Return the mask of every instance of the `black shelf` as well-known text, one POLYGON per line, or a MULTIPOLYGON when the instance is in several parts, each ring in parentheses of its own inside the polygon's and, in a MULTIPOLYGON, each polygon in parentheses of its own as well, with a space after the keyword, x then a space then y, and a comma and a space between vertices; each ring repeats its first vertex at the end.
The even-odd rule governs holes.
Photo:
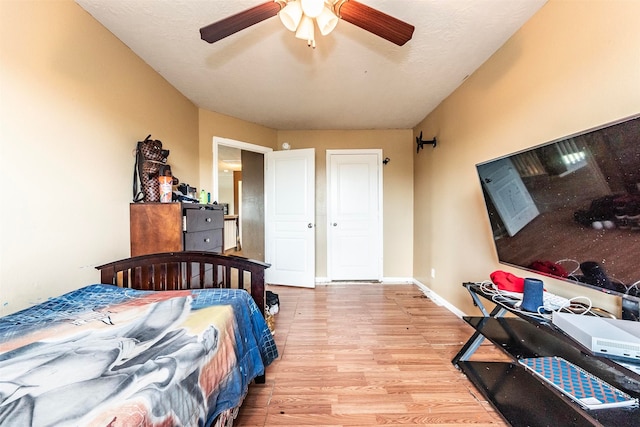
POLYGON ((494 362, 460 361, 459 366, 462 371, 512 426, 516 427, 573 426, 578 427, 600 425, 622 427, 638 427, 640 420, 640 411, 637 407, 633 408, 616 408, 592 410, 584 410, 564 396, 545 385, 521 367, 512 363, 494 362))
POLYGON ((470 284, 465 284, 474 299, 486 316, 464 318, 476 331, 452 361, 461 370, 503 417, 512 426, 589 426, 640 427, 640 408, 636 406, 630 407, 587 410, 527 371, 516 361, 521 358, 558 356, 578 366, 604 381, 640 400, 640 375, 607 358, 594 355, 548 321, 517 316, 503 317, 511 309, 507 306, 498 307, 489 313, 484 308, 479 297, 488 298, 470 284), (485 337, 512 358, 512 362, 475 361, 470 358, 485 337))
POLYGON ((458 366, 461 370, 484 396, 501 414, 508 423, 515 427, 571 426, 577 427, 597 425, 594 419, 590 418, 586 411, 577 411, 568 399, 554 392, 522 368, 511 363, 494 362, 461 361, 458 366))

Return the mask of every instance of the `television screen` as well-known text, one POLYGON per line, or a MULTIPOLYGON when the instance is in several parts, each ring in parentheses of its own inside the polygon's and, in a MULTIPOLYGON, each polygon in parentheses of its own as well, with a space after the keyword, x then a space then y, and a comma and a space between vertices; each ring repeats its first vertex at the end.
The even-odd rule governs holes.
POLYGON ((572 283, 599 289, 605 292, 623 296, 627 304, 632 303, 637 307, 640 300, 640 114, 623 120, 477 165, 477 172, 481 183, 498 258, 501 263, 559 278, 572 283))

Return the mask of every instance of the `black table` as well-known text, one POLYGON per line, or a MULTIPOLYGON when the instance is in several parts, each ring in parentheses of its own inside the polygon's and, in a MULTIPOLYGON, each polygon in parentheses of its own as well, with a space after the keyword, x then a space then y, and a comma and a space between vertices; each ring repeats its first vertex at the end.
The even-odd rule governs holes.
POLYGON ((640 427, 640 408, 635 407, 586 410, 526 370, 516 361, 520 358, 554 356, 559 356, 636 398, 640 398, 640 375, 607 358, 596 356, 577 343, 549 321, 522 315, 507 304, 498 304, 490 313, 485 309, 481 298, 491 300, 491 296, 484 293, 476 283, 464 283, 484 317, 467 317, 463 318, 476 330, 452 361, 469 379, 511 426, 593 426, 640 427), (471 357, 485 338, 489 340, 512 358, 511 362, 471 361, 471 357), (510 312, 517 316, 503 317, 510 312))

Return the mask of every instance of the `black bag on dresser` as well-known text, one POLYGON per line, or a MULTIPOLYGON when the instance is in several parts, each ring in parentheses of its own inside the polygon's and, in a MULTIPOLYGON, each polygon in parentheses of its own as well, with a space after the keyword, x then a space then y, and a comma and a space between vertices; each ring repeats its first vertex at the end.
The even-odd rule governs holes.
POLYGON ((144 141, 138 141, 136 149, 136 158, 133 175, 133 200, 135 203, 143 201, 146 202, 160 202, 159 176, 171 176, 170 166, 166 164, 170 151, 162 149, 162 142, 158 140, 151 140, 151 135, 148 135, 144 141))

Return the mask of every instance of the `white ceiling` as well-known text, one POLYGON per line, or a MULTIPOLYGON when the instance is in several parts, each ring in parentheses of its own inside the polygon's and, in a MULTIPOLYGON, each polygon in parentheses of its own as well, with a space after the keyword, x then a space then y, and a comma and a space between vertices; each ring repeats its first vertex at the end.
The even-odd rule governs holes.
POLYGON ((200 40, 199 28, 264 2, 266 0, 75 0, 87 11, 198 107, 280 130, 345 129, 409 129, 415 126, 485 61, 544 4, 547 0, 359 0, 367 5, 416 26, 412 39, 401 48, 343 20, 329 36, 317 35, 315 51, 284 28, 278 17, 271 18, 213 44, 200 40))

